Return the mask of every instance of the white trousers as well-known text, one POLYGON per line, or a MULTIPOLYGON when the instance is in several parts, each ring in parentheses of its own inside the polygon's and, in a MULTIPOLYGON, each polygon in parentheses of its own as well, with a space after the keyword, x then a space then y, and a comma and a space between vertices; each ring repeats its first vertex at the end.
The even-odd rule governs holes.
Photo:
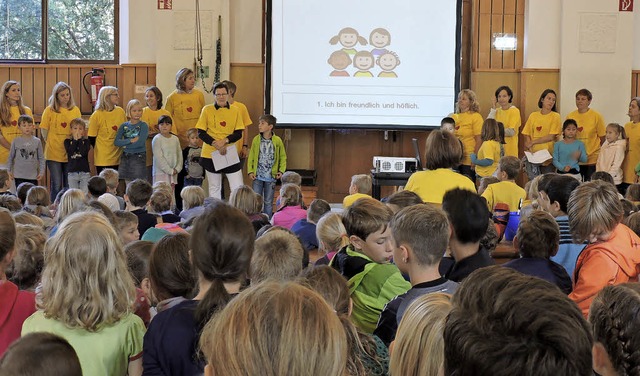
MULTIPOLYGON (((208 182, 209 196, 217 199, 221 199, 222 177, 223 174, 217 173, 213 173, 205 170, 208 182)), ((229 182, 230 190, 232 191, 238 187, 244 184, 242 174, 242 170, 233 173, 229 173, 225 174, 229 182)))

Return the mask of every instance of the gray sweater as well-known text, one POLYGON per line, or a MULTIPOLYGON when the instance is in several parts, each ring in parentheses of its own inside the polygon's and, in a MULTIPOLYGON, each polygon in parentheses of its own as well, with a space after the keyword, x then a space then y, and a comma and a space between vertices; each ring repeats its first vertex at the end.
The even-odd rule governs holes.
POLYGON ((39 173, 44 173, 45 169, 45 161, 42 144, 39 138, 33 136, 27 137, 19 136, 13 140, 10 148, 10 152, 8 162, 9 170, 14 176, 14 178, 35 180, 39 173))

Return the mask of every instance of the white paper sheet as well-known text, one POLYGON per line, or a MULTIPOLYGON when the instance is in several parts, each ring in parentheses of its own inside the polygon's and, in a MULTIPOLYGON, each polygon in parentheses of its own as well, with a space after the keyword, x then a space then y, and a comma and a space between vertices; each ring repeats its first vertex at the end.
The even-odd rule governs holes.
POLYGON ((239 163, 240 161, 236 146, 233 144, 228 144, 226 150, 226 154, 222 155, 218 150, 213 151, 211 154, 213 164, 216 171, 220 170, 235 164, 239 163))
POLYGON ((547 149, 543 149, 533 153, 526 151, 524 152, 527 159, 530 163, 539 164, 541 164, 553 158, 552 156, 547 149))

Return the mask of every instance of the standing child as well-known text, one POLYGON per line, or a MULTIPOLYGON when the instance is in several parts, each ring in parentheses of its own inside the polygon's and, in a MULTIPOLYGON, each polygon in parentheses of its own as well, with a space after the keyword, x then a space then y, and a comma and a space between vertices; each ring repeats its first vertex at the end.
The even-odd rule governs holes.
POLYGON ((43 176, 45 169, 45 160, 42 145, 40 139, 34 136, 35 128, 32 117, 28 115, 21 115, 18 120, 18 125, 23 135, 14 139, 11 144, 10 152, 8 162, 10 175, 15 179, 16 186, 23 182, 29 182, 36 185, 43 176))
POLYGON ((576 139, 576 135, 578 129, 576 121, 572 119, 566 119, 563 124, 563 140, 559 141, 554 144, 553 163, 559 174, 570 174, 580 181, 581 181, 580 169, 579 162, 584 164, 587 160, 587 153, 583 142, 576 139))
POLYGON ((152 86, 145 91, 145 99, 147 106, 143 108, 141 120, 148 124, 149 130, 148 137, 145 142, 146 150, 146 164, 148 171, 149 182, 153 180, 153 170, 152 172, 153 161, 152 140, 159 132, 158 124, 161 116, 165 115, 170 117, 171 115, 167 110, 162 108, 163 104, 163 95, 159 88, 152 86))
POLYGON ((163 115, 158 118, 158 128, 160 133, 155 136, 152 141, 153 159, 153 180, 154 184, 159 181, 164 181, 170 183, 173 191, 177 182, 178 174, 183 169, 183 157, 180 145, 179 140, 176 136, 171 134, 172 120, 170 116, 163 115))
POLYGON ((71 134, 71 139, 64 139, 64 145, 67 155, 68 162, 66 168, 68 172, 68 180, 69 188, 76 188, 80 189, 86 194, 88 191, 88 182, 90 178, 90 168, 88 158, 91 144, 84 136, 86 125, 83 119, 79 118, 75 118, 70 122, 71 134))
POLYGON ((183 171, 185 174, 184 183, 184 187, 191 186, 201 186, 204 179, 204 170, 199 162, 202 149, 201 142, 198 136, 198 130, 195 128, 191 128, 187 131, 188 141, 189 143, 187 147, 182 150, 182 154, 184 163, 184 167, 183 171))
POLYGON ((126 260, 120 241, 112 226, 104 216, 95 212, 81 212, 72 215, 63 222, 55 236, 48 241, 45 248, 46 261, 39 298, 39 310, 26 320, 22 328, 22 334, 45 331, 56 334, 66 339, 77 352, 84 375, 142 375, 142 342, 145 329, 142 320, 132 313, 132 304, 135 298, 135 290, 133 281, 127 270, 126 260), (98 285, 101 293, 96 295, 98 285))
POLYGON ((239 157, 243 160, 247 158, 248 154, 248 128, 252 123, 247 107, 242 103, 235 100, 235 95, 237 92, 237 87, 235 83, 228 80, 223 81, 227 86, 229 90, 229 94, 228 101, 229 105, 235 107, 240 111, 241 117, 245 127, 241 138, 236 144, 238 151, 239 157))
POLYGON ((596 164, 596 172, 602 171, 607 172, 613 177, 614 183, 620 191, 619 187, 622 182, 623 176, 622 166, 625 156, 627 143, 625 130, 620 124, 614 123, 607 124, 605 135, 605 140, 600 149, 596 164))
POLYGON ((249 176, 253 181, 253 190, 264 197, 264 213, 271 217, 273 210, 273 197, 276 180, 280 178, 286 169, 286 152, 281 138, 274 134, 273 130, 276 125, 276 118, 268 114, 260 116, 258 126, 260 134, 254 137, 249 154, 247 171, 249 176))
POLYGON ((476 174, 482 178, 491 176, 496 172, 501 155, 501 140, 498 123, 495 119, 486 119, 483 124, 481 134, 482 143, 477 153, 471 153, 470 157, 473 164, 476 165, 476 174))
POLYGON ((114 145, 123 148, 123 153, 120 160, 119 171, 119 177, 123 179, 128 183, 135 179, 146 176, 146 148, 145 143, 148 136, 148 126, 145 122, 141 121, 142 111, 142 105, 138 100, 134 99, 127 103, 126 114, 130 120, 121 124, 115 136, 114 145))
POLYGON ((119 100, 118 88, 111 86, 105 86, 100 89, 94 112, 89 119, 88 137, 94 149, 94 162, 98 174, 105 168, 112 168, 117 169, 120 161, 121 148, 115 146, 114 141, 119 125, 126 121, 126 115, 124 110, 118 106, 119 100))

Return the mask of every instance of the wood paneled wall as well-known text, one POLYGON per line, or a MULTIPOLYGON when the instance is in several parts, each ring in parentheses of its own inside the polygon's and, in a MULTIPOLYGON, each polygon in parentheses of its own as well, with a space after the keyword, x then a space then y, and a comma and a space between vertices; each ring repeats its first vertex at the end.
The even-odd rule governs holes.
MULTIPOLYGON (((0 83, 10 80, 20 81, 24 104, 32 108, 37 119, 47 105, 53 86, 60 81, 67 82, 72 88, 75 101, 83 114, 90 114, 92 110, 89 96, 83 88, 82 81, 84 74, 91 71, 94 66, 84 65, 0 65, 0 83)), ((123 107, 130 99, 134 98, 135 85, 155 85, 156 79, 156 71, 155 64, 137 64, 135 65, 117 65, 105 66, 105 85, 118 86, 120 97, 120 103, 123 107)), ((86 80, 87 88, 90 83, 87 76, 86 80)))
POLYGON ((513 70, 522 68, 523 64, 524 36, 524 20, 525 0, 473 0, 472 47, 472 70, 513 70), (493 33, 515 33, 517 37, 517 51, 500 51, 492 48, 492 37, 493 33))
POLYGON ((631 96, 634 97, 640 96, 640 70, 633 70, 632 73, 632 89, 631 96))

